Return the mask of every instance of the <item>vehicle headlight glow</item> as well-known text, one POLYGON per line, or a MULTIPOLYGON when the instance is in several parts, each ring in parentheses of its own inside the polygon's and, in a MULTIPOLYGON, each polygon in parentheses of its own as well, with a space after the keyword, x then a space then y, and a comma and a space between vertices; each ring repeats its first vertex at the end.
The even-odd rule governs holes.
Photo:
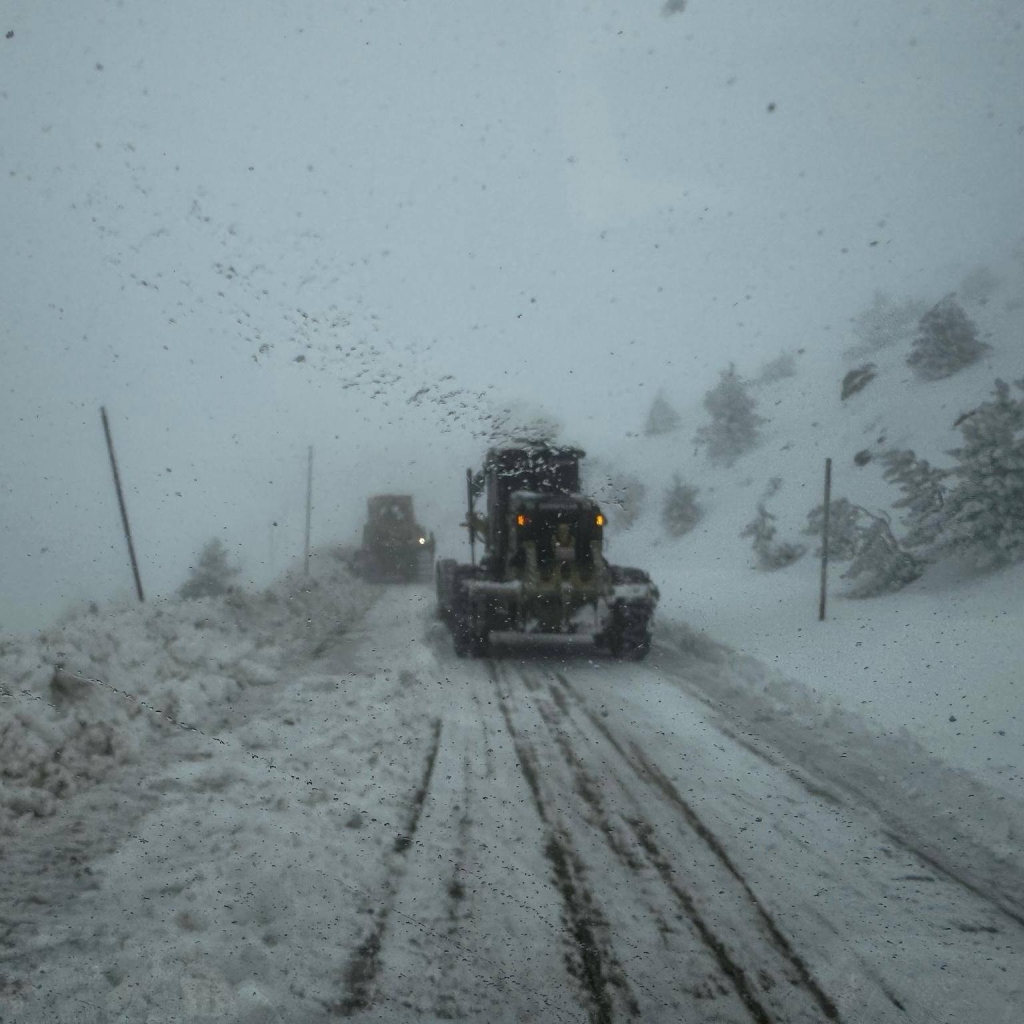
POLYGON ((418 541, 420 545, 425 545, 426 541, 426 538, 422 537, 420 537, 418 541))

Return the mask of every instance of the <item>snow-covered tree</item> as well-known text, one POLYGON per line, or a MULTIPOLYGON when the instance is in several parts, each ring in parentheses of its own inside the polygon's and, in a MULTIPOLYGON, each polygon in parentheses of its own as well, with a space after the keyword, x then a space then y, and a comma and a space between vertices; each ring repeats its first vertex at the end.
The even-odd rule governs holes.
POLYGON ((241 570, 229 562, 227 549, 221 538, 213 538, 205 544, 195 565, 191 568, 189 576, 178 592, 181 598, 189 599, 226 594, 231 588, 232 582, 241 570))
POLYGON ((736 372, 731 363, 728 370, 722 371, 719 383, 704 396, 703 404, 711 416, 711 422, 697 431, 696 443, 705 445, 708 458, 713 462, 730 466, 740 456, 755 446, 758 440, 758 428, 765 420, 755 412, 756 403, 748 392, 748 385, 736 372))
POLYGON ((895 300, 883 292, 876 290, 871 307, 852 318, 852 330, 860 343, 847 352, 851 356, 869 355, 909 338, 926 307, 923 303, 911 299, 895 300))
POLYGON ((842 401, 864 389, 877 375, 877 369, 876 364, 870 362, 851 370, 844 376, 841 387, 841 397, 842 401))
MULTIPOLYGON (((844 561, 854 558, 864 534, 864 511, 844 497, 831 500, 829 506, 829 560, 844 561)), ((822 538, 824 523, 824 506, 822 502, 808 514, 806 526, 801 531, 806 535, 822 538)), ((815 555, 821 556, 820 545, 815 555)))
POLYGON ((922 379, 932 381, 950 376, 979 359, 991 347, 979 340, 977 329, 953 295, 947 295, 921 317, 911 353, 906 361, 922 379))
POLYGON ((758 567, 764 570, 774 570, 786 567, 801 557, 807 551, 804 545, 785 542, 775 542, 776 528, 774 524, 776 517, 767 510, 762 501, 757 504, 757 514, 753 520, 749 522, 740 534, 742 538, 751 537, 752 545, 758 561, 758 567))
POLYGON ((883 476, 886 481, 896 484, 904 495, 893 503, 893 507, 907 510, 902 520, 908 531, 901 543, 908 548, 921 548, 933 544, 941 527, 946 491, 943 483, 950 471, 930 466, 927 460, 919 459, 912 450, 892 450, 883 454, 882 458, 885 468, 883 476))
POLYGON ((848 596, 865 598, 897 591, 919 577, 923 571, 924 563, 902 547, 894 536, 887 516, 867 513, 872 521, 864 535, 860 547, 842 578, 861 580, 848 591, 848 596))
POLYGON ((663 393, 659 392, 654 399, 649 410, 643 432, 647 436, 658 436, 670 433, 679 426, 680 418, 678 413, 667 400, 663 393))
POLYGON ((662 522, 667 533, 673 537, 679 537, 693 529, 702 517, 703 511, 696 500, 699 489, 695 486, 684 484, 679 475, 675 473, 672 485, 665 491, 662 508, 662 522))
POLYGON ((961 282, 957 292, 964 301, 984 306, 1001 284, 1000 280, 988 266, 980 265, 965 275, 961 282))
MULTIPOLYGON (((982 568, 1024 558, 1024 401, 1013 396, 1008 385, 1003 380, 996 380, 992 398, 956 421, 964 438, 963 445, 949 452, 958 460, 948 474, 955 483, 946 498, 938 544, 942 550, 970 553, 982 568)), ((1017 388, 1024 391, 1024 380, 1014 382, 1017 388)))
POLYGON ((792 352, 783 352, 779 356, 765 364, 759 373, 758 382, 768 384, 787 378, 795 376, 797 371, 795 358, 792 352))
POLYGON ((586 492, 596 501, 605 507, 614 526, 620 529, 630 528, 642 510, 646 493, 645 485, 636 474, 596 458, 586 462, 583 468, 586 492))

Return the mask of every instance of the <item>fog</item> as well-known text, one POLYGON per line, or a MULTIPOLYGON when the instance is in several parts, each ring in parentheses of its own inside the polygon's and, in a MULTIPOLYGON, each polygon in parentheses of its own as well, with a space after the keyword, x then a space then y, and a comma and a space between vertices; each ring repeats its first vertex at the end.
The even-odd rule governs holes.
POLYGON ((785 348, 806 347, 809 358, 847 343, 849 321, 880 287, 895 295, 942 295, 974 266, 1010 252, 1022 234, 1024 32, 1017 4, 935 2, 767 5, 754 0, 696 0, 669 17, 659 3, 369 4, 82 3, 52 7, 14 0, 0 23, 2 378, 0 469, 0 631, 38 629, 72 603, 126 596, 132 587, 100 428, 99 405, 108 407, 148 594, 172 593, 206 538, 224 536, 252 581, 265 582, 301 553, 306 445, 316 446, 314 544, 354 538, 368 493, 410 490, 443 543, 456 544, 464 467, 479 457, 497 416, 510 402, 550 412, 574 439, 593 446, 637 428, 659 385, 680 405, 695 402, 729 360, 748 370, 785 348))

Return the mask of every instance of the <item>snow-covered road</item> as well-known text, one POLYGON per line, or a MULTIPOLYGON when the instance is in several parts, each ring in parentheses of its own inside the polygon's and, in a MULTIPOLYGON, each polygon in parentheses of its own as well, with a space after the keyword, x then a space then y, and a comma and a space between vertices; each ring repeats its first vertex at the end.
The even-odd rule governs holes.
POLYGON ((339 1016, 365 1020, 803 1022, 1018 1022, 1024 994, 1019 967, 1024 925, 1016 900, 1021 875, 1009 860, 976 875, 924 850, 881 794, 870 801, 819 758, 799 765, 791 758, 794 723, 740 706, 673 643, 662 643, 642 666, 599 659, 583 648, 506 646, 482 662, 456 659, 425 587, 387 588, 357 628, 264 685, 247 687, 212 710, 202 733, 170 727, 144 758, 72 798, 58 817, 23 827, 6 838, 0 909, 0 1013, 1 1021, 310 1021, 339 1016))

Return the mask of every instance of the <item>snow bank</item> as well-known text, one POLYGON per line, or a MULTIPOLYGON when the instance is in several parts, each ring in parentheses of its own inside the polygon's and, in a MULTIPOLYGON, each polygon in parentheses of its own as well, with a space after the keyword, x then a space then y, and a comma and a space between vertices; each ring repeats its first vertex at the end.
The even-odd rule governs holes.
POLYGON ((116 766, 137 761, 143 747, 169 727, 203 731, 213 707, 245 688, 276 683, 283 660, 299 644, 313 651, 327 646, 366 611, 373 593, 339 564, 325 558, 326 567, 318 577, 288 576, 261 593, 240 592, 189 601, 170 600, 83 613, 36 636, 0 642, 0 831, 19 815, 51 816, 61 800, 104 777, 116 766))
POLYGON ((866 716, 854 700, 839 700, 683 625, 677 624, 664 627, 654 660, 679 687, 699 698, 721 717, 719 727, 762 757, 774 762, 778 754, 799 770, 809 787, 825 792, 830 800, 875 811, 885 832, 955 878, 980 884, 1017 917, 1024 909, 1022 838, 1024 834, 1024 811, 1019 774, 1004 780, 1002 787, 983 785, 976 773, 958 766, 945 747, 931 748, 902 723, 866 716))

